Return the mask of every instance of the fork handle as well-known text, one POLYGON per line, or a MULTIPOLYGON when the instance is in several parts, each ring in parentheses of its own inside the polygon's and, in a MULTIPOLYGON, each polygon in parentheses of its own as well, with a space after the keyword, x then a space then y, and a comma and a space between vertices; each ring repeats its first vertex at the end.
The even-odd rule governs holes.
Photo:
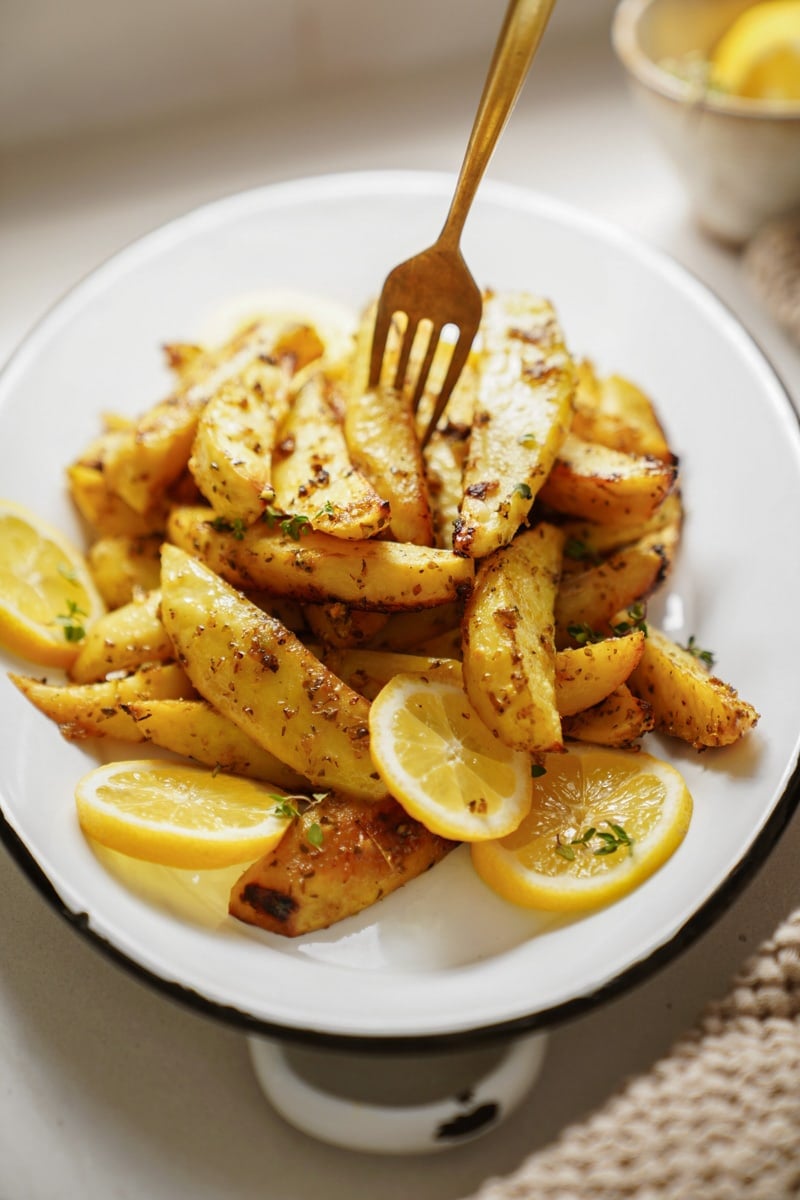
POLYGON ((556 0, 510 0, 494 52, 449 211, 439 239, 440 243, 456 247, 476 192, 500 135, 516 102, 556 0))

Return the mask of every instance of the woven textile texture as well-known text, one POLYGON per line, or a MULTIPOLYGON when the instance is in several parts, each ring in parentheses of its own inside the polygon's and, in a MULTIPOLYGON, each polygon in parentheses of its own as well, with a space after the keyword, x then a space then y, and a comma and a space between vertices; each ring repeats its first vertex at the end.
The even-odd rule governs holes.
POLYGON ((725 999, 710 1004, 699 1024, 646 1074, 635 1078, 587 1119, 566 1129, 555 1143, 531 1156, 513 1176, 488 1181, 471 1200, 796 1200, 800 1195, 800 910, 796 911, 742 968, 725 999))

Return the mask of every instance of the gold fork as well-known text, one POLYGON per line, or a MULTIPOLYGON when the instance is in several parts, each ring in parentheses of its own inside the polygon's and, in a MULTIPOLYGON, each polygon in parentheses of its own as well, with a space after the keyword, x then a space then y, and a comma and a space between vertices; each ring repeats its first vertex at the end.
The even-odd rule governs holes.
POLYGON ((450 208, 440 235, 431 247, 395 267, 387 277, 378 303, 370 358, 369 389, 379 386, 390 327, 395 313, 405 314, 406 322, 392 386, 399 391, 404 387, 412 348, 421 322, 430 322, 428 341, 411 400, 413 411, 417 411, 444 326, 455 326, 458 332, 443 384, 436 398, 422 441, 424 446, 437 424, 465 364, 482 316, 482 295, 465 262, 459 246, 463 226, 493 150, 520 93, 531 62, 556 0, 510 0, 491 62, 450 208))

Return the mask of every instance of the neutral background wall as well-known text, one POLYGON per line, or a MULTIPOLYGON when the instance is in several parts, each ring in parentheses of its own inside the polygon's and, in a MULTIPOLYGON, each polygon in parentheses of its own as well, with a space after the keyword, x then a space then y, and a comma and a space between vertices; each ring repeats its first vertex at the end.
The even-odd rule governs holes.
MULTIPOLYGON (((481 54, 488 60, 507 0, 0 0, 0 147, 176 116, 206 109, 232 107, 281 95, 308 94, 349 84, 361 85, 481 54)), ((605 38, 614 0, 559 0, 546 37, 568 34, 605 38)))

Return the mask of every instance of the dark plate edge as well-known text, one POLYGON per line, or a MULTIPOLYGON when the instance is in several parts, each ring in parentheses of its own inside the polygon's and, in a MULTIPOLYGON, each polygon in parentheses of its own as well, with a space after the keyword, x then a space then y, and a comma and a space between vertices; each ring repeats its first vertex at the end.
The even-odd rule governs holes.
POLYGON ((374 1051, 381 1053, 461 1049, 481 1043, 518 1038, 556 1026, 577 1017, 631 989, 670 963, 708 930, 765 863, 800 803, 800 762, 770 816, 740 862, 690 919, 666 942, 597 989, 544 1011, 503 1022, 445 1034, 378 1036, 335 1034, 313 1029, 298 1029, 264 1021, 236 1008, 211 1001, 194 990, 157 974, 131 959, 91 927, 88 913, 71 911, 0 809, 0 838, 14 860, 40 894, 68 924, 109 959, 168 998, 192 1009, 195 1013, 220 1020, 246 1033, 292 1043, 347 1052, 374 1051))

